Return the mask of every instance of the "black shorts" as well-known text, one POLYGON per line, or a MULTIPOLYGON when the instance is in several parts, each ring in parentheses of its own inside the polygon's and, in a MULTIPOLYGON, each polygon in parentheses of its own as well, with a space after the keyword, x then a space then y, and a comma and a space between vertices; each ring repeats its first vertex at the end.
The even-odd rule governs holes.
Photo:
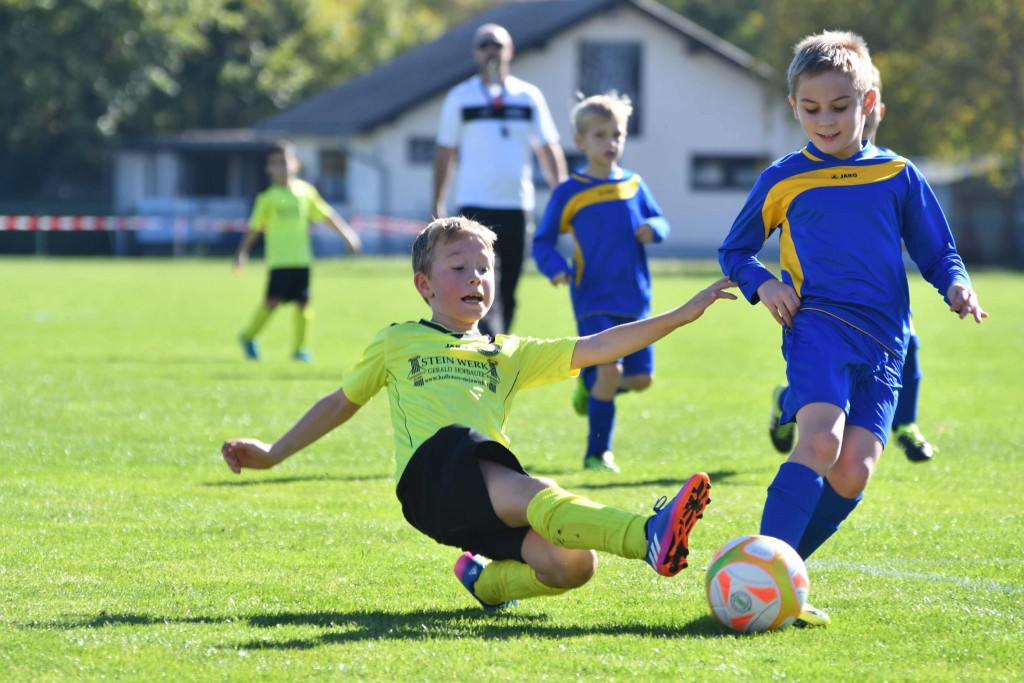
POLYGON ((301 268, 275 268, 270 270, 266 296, 266 300, 279 299, 285 302, 296 301, 305 304, 309 301, 310 268, 305 267, 301 268))
POLYGON ((491 461, 521 473, 526 473, 514 455, 504 446, 465 426, 451 425, 440 430, 417 449, 403 472, 396 491, 406 519, 414 527, 439 543, 456 547, 496 560, 510 559, 522 561, 522 543, 530 527, 511 528, 498 518, 491 503, 479 465, 479 459, 491 461))

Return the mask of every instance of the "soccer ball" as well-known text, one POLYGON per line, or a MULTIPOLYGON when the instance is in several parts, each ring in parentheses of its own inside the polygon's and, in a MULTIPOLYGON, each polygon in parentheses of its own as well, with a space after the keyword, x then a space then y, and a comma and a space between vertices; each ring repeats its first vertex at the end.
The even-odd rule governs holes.
POLYGON ((809 582, 804 562, 793 548, 783 541, 770 536, 748 535, 731 540, 714 554, 705 575, 705 591, 707 600, 713 614, 722 624, 738 632, 758 632, 782 629, 793 623, 799 615, 808 597, 809 582))

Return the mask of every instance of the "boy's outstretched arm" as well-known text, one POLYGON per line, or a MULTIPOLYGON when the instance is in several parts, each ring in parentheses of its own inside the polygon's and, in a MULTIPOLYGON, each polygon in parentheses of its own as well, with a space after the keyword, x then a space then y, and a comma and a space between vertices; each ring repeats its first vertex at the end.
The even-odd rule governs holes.
POLYGON ((349 251, 353 254, 359 254, 362 248, 361 241, 358 235, 344 219, 336 212, 333 211, 327 216, 326 221, 331 228, 341 237, 349 251))
POLYGON ((614 327, 596 334, 580 338, 575 345, 571 366, 574 369, 612 362, 656 342, 678 328, 698 319, 710 305, 719 299, 737 299, 736 295, 724 290, 737 286, 727 278, 722 278, 698 293, 686 303, 675 309, 650 318, 614 327))
POLYGON ((947 293, 947 298, 950 303, 950 310, 958 314, 961 320, 971 314, 977 323, 981 323, 982 319, 988 317, 988 313, 981 308, 980 303, 976 294, 970 286, 960 283, 952 284, 947 293))
POLYGON ((317 440, 345 422, 357 412, 361 405, 352 402, 345 396, 344 391, 340 389, 320 399, 290 430, 271 445, 252 439, 232 439, 223 443, 221 450, 225 462, 232 471, 237 474, 244 468, 261 469, 269 469, 317 440))

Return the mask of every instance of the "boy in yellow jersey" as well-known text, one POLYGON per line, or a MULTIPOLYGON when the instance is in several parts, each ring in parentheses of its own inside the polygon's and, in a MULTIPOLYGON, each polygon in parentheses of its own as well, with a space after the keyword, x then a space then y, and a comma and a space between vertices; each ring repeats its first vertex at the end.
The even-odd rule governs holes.
POLYGON ((395 442, 397 491, 406 518, 413 526, 438 542, 465 550, 455 563, 455 575, 486 610, 496 609, 525 598, 556 595, 585 584, 596 571, 596 549, 632 559, 644 559, 661 575, 672 576, 687 566, 689 533, 709 502, 710 481, 705 473, 694 474, 669 503, 655 506, 655 514, 649 517, 606 507, 560 488, 553 480, 528 475, 512 452, 504 429, 512 401, 518 390, 576 376, 580 368, 612 361, 648 345, 700 317, 716 299, 737 297, 725 290, 734 285, 724 277, 673 311, 581 338, 539 339, 510 335, 484 336, 477 327, 494 300, 494 232, 474 221, 459 217, 435 219, 415 240, 413 247, 414 284, 433 312, 430 319, 391 325, 378 333, 337 391, 322 398, 285 434, 271 445, 252 439, 233 439, 222 444, 222 456, 232 471, 270 468, 343 424, 382 388, 387 387, 395 442))
POLYGON ((288 302, 296 303, 292 356, 295 361, 310 362, 312 358, 305 344, 312 312, 309 306, 310 269, 313 257, 310 241, 310 223, 324 221, 336 231, 352 253, 358 253, 361 247, 359 237, 321 196, 313 185, 297 177, 298 163, 292 144, 282 142, 274 145, 267 156, 266 170, 271 180, 270 186, 257 196, 249 222, 250 230, 239 245, 234 261, 235 272, 241 271, 248 259, 248 252, 262 234, 266 234, 265 255, 269 276, 265 299, 253 314, 248 325, 238 337, 248 359, 258 360, 260 356, 256 337, 263 328, 278 305, 288 302))

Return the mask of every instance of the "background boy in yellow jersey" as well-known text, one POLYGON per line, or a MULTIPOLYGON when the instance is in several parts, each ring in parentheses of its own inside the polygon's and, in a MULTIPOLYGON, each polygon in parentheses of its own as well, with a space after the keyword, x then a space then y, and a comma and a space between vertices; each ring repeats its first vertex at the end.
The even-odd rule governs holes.
POLYGON ((541 339, 499 334, 494 338, 481 334, 478 325, 494 300, 494 232, 474 221, 460 217, 436 219, 419 235, 413 246, 414 285, 431 308, 431 319, 391 325, 378 333, 337 391, 322 398, 289 431, 271 445, 252 439, 232 439, 222 445, 222 455, 232 471, 270 468, 349 420, 380 388, 387 388, 395 443, 397 494, 408 522, 438 542, 465 550, 455 563, 455 575, 485 609, 494 609, 523 598, 556 595, 585 584, 596 571, 596 550, 647 561, 660 575, 672 576, 687 566, 689 533, 709 502, 707 474, 695 473, 668 504, 655 505, 656 514, 650 517, 603 506, 560 488, 553 480, 528 475, 512 452, 505 428, 510 407, 519 390, 576 376, 580 368, 611 361, 650 344, 699 317, 716 299, 736 297, 725 290, 734 285, 724 277, 671 312, 581 338, 541 339))
POLYGON ((299 166, 293 147, 288 143, 277 143, 267 155, 266 170, 271 180, 271 185, 257 196, 249 222, 249 231, 240 243, 234 261, 236 273, 247 263, 249 251, 261 235, 265 235, 264 256, 269 272, 265 299, 254 312, 247 327, 240 333, 240 341, 247 358, 257 361, 260 356, 256 338, 279 304, 295 301, 292 358, 297 361, 310 362, 311 358, 306 342, 312 312, 309 306, 310 269, 313 258, 310 236, 310 222, 325 222, 338 233, 352 253, 358 253, 361 247, 359 237, 320 195, 314 186, 296 176, 299 166))

